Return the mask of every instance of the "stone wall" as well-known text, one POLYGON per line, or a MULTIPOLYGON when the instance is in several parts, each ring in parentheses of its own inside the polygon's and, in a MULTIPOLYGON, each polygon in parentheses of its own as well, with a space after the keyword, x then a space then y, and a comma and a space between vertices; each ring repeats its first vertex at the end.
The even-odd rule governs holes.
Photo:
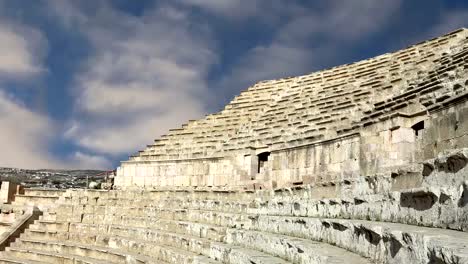
POLYGON ((340 138, 324 142, 289 149, 274 151, 272 153, 271 163, 269 167, 270 171, 270 177, 265 180, 272 180, 274 186, 286 186, 292 184, 301 184, 315 182, 333 182, 340 181, 358 176, 360 172, 359 166, 360 146, 361 137, 357 134, 348 137, 340 138))
POLYGON ((439 153, 444 151, 462 148, 468 146, 468 103, 462 101, 455 105, 451 105, 434 113, 433 114, 434 118, 428 119, 425 123, 425 128, 420 138, 418 138, 417 153, 418 160, 423 160, 435 157, 439 153))
POLYGON ((364 175, 370 175, 391 170, 399 166, 410 164, 435 157, 440 153, 449 150, 468 146, 467 138, 468 128, 464 120, 468 113, 468 103, 463 100, 432 113, 426 114, 415 114, 411 116, 396 116, 383 122, 370 125, 361 129, 360 132, 324 141, 290 148, 273 150, 269 148, 251 149, 247 153, 239 152, 229 157, 164 161, 150 161, 143 163, 131 163, 118 169, 118 173, 127 175, 116 179, 116 186, 144 186, 148 187, 163 186, 252 186, 257 185, 266 188, 287 186, 312 183, 321 184, 331 184, 348 180, 364 175), (258 172, 259 160, 258 155, 262 153, 269 153, 268 161, 263 164, 262 171, 258 172))
POLYGON ((2 181, 1 184, 0 195, 1 203, 6 204, 7 204, 11 203, 14 199, 14 195, 20 192, 20 186, 17 184, 7 181, 2 181))
POLYGON ((219 158, 213 158, 209 159, 197 159, 183 160, 159 161, 140 163, 131 163, 118 169, 117 174, 125 174, 127 177, 117 177, 114 182, 118 186, 182 186, 220 186, 227 185, 229 180, 240 180, 231 178, 234 170, 231 160, 219 158))

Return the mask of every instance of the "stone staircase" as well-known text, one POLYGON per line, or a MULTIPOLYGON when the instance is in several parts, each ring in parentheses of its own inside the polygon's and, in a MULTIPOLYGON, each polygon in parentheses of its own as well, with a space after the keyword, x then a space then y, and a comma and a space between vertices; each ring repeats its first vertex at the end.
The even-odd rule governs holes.
POLYGON ((41 212, 32 207, 17 206, 13 205, 6 204, 2 204, 0 207, 0 251, 2 251, 18 238, 32 223, 40 217, 41 212))
POLYGON ((326 198, 317 190, 321 187, 308 185, 273 190, 253 191, 243 191, 212 188, 165 188, 150 190, 117 191, 69 190, 65 193, 8 248, 0 254, 0 263, 233 263, 336 263, 351 264, 366 263, 457 264, 468 263, 468 149, 462 149, 419 164, 397 168, 387 174, 372 175, 337 185, 340 195, 326 198), (417 179, 410 189, 398 183, 403 178, 407 183, 409 178, 417 179))

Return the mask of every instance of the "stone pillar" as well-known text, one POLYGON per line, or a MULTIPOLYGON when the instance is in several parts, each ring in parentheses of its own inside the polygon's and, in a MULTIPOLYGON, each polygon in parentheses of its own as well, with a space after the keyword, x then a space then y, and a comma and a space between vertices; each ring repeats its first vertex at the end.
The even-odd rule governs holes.
POLYGON ((20 190, 19 186, 17 184, 9 182, 10 181, 3 181, 1 184, 0 195, 0 199, 3 204, 11 203, 14 199, 15 194, 20 190))

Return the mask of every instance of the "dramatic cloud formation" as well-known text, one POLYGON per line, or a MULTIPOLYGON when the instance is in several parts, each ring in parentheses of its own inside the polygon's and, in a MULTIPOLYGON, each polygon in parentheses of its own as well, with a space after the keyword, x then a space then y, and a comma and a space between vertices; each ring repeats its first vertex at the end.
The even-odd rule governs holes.
MULTIPOLYGON (((0 154, 0 166, 31 168, 99 168, 111 166, 110 161, 103 157, 98 157, 78 152, 64 158, 57 158, 49 152, 49 145, 55 136, 60 138, 58 125, 45 114, 28 108, 21 100, 14 95, 16 89, 6 89, 10 84, 2 84, 0 88, 0 126, 1 130, 0 143, 2 150, 0 154)), ((40 30, 11 21, 3 19, 0 23, 0 82, 31 82, 48 72, 43 63, 47 48, 47 41, 40 30)))
MULTIPOLYGON (((322 54, 332 51, 319 46, 311 50, 307 44, 314 37, 320 34, 342 39, 356 38, 377 29, 398 6, 398 0, 392 5, 378 5, 371 1, 363 1, 359 6, 333 3, 326 7, 326 12, 313 11, 309 12, 299 5, 274 4, 275 12, 268 14, 273 16, 279 12, 284 12, 285 21, 269 44, 256 46, 247 51, 224 78, 220 79, 219 88, 214 91, 209 91, 207 78, 209 71, 218 61, 216 42, 213 38, 209 26, 190 16, 190 11, 169 5, 159 6, 147 11, 139 18, 117 10, 109 5, 103 5, 93 14, 69 14, 77 7, 64 7, 64 20, 68 25, 75 17, 78 28, 89 38, 95 50, 83 67, 83 71, 77 75, 76 93, 77 97, 76 113, 66 136, 81 146, 99 153, 110 154, 122 154, 143 147, 170 128, 179 126, 188 119, 198 117, 207 111, 206 107, 210 93, 221 94, 230 89, 238 90, 258 80, 300 73, 312 66, 318 50, 322 54), (355 18, 360 8, 372 12, 376 17, 355 18), (352 31, 333 32, 332 27, 341 28, 346 26, 352 31), (329 28, 319 27, 319 21, 325 21, 329 28)), ((194 0, 183 3, 198 6, 210 12, 223 13, 228 11, 245 14, 246 6, 237 1, 212 2, 194 0)), ((263 8, 271 10, 265 1, 254 1, 248 5, 250 12, 256 12, 259 17, 265 16, 263 8)))
POLYGON ((89 38, 95 50, 92 55, 85 63, 82 71, 76 77, 75 92, 77 96, 76 114, 67 136, 85 148, 101 153, 112 154, 127 153, 137 148, 141 148, 172 127, 179 126, 189 118, 199 117, 205 112, 203 99, 209 93, 205 79, 209 67, 216 62, 216 56, 211 45, 210 34, 206 28, 192 24, 185 13, 168 6, 149 11, 140 18, 132 17, 107 6, 96 16, 87 18, 95 23, 93 30, 82 29, 89 38), (118 21, 118 24, 108 24, 107 21, 118 21), (125 33, 120 30, 125 29, 125 33))
MULTIPOLYGON (((51 160, 47 153, 47 144, 49 140, 49 134, 53 129, 53 124, 47 117, 30 110, 12 95, 8 95, 4 90, 5 86, 1 84, 0 89, 0 126, 1 130, 0 143, 2 150, 0 153, 0 161, 1 166, 16 166, 28 168, 37 167, 56 167, 60 165, 51 160)), ((5 19, 0 19, 0 83, 13 80, 20 81, 29 80, 44 71, 43 60, 44 50, 46 46, 46 41, 40 32, 36 29, 12 22, 5 19)))

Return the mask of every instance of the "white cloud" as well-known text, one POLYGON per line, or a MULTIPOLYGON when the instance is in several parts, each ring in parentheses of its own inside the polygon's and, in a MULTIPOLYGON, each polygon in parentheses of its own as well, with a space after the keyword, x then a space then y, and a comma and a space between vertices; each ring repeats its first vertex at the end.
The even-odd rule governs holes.
POLYGON ((88 16, 86 20, 94 26, 90 29, 82 24, 79 28, 89 39, 95 50, 83 66, 83 70, 77 74, 74 91, 77 97, 75 115, 66 134, 67 137, 88 150, 109 155, 128 153, 143 147, 169 129, 180 125, 189 119, 201 117, 205 111, 204 102, 209 95, 205 79, 211 66, 217 62, 217 58, 209 30, 202 25, 194 24, 183 11, 168 7, 161 7, 147 12, 141 17, 134 17, 120 12, 107 5, 103 10, 98 10, 96 16, 88 16))
POLYGON ((0 91, 0 128, 1 126, 0 146, 2 146, 2 150, 0 153, 0 166, 28 168, 44 168, 57 167, 59 164, 54 161, 47 153, 47 144, 52 135, 50 133, 53 129, 54 124, 46 117, 40 114, 32 112, 6 95, 5 93, 0 91))
MULTIPOLYGON (((5 92, 4 85, 0 90, 0 145, 3 149, 0 153, 0 166, 6 166, 28 168, 38 168, 56 167, 60 164, 49 155, 47 145, 52 136, 55 127, 53 121, 42 114, 35 112, 28 108, 17 98, 5 92)), ((33 80, 45 71, 43 64, 43 59, 46 53, 47 41, 39 30, 4 18, 0 20, 0 82, 9 81, 28 81, 33 80)))
POLYGON ((3 20, 0 20, 0 77, 3 79, 21 79, 33 77, 43 72, 44 68, 42 62, 44 56, 47 43, 41 32, 33 28, 3 20))
MULTIPOLYGON (((5 86, 0 86, 0 145, 3 149, 0 153, 0 166, 36 169, 43 168, 107 168, 111 166, 110 161, 104 157, 77 152, 67 157, 56 157, 50 153, 49 148, 51 141, 60 137, 58 123, 42 113, 35 111, 27 106, 18 98, 6 92, 5 86)), ((36 80, 47 71, 44 65, 44 60, 47 50, 47 40, 38 29, 19 23, 11 19, 1 18, 0 23, 0 82, 9 81, 19 82, 36 80)))
POLYGON ((87 150, 108 155, 127 153, 143 147, 170 128, 177 127, 188 119, 199 117, 205 112, 207 103, 213 94, 218 95, 229 89, 240 90, 258 80, 282 77, 312 70, 315 61, 333 53, 333 46, 317 44, 313 49, 306 45, 314 38, 336 39, 350 41, 371 33, 383 26, 394 11, 398 9, 399 1, 382 4, 371 0, 346 2, 332 1, 313 9, 295 4, 273 1, 255 0, 248 3, 242 1, 178 0, 184 6, 197 7, 228 19, 235 17, 237 21, 253 18, 272 22, 278 26, 271 42, 257 46, 247 51, 237 62, 228 73, 220 78, 219 87, 208 89, 207 74, 218 61, 216 42, 210 34, 211 25, 207 26, 189 15, 183 7, 160 6, 146 11, 140 18, 118 11, 110 5, 100 5, 92 12, 85 12, 83 8, 71 7, 60 8, 67 12, 56 12, 59 16, 64 13, 63 20, 66 25, 72 25, 87 36, 94 48, 94 52, 76 78, 75 92, 77 97, 75 113, 66 136, 87 150))
POLYGON ((90 169, 107 169, 107 170, 112 168, 112 165, 110 161, 106 158, 102 156, 96 155, 91 155, 78 151, 73 154, 73 155, 70 159, 71 161, 69 165, 68 163, 68 168, 73 169, 79 168, 90 169))
POLYGON ((8 95, 0 90, 0 145, 3 149, 0 153, 0 167, 12 167, 36 169, 45 168, 53 168, 74 169, 78 168, 95 169, 106 169, 111 168, 111 162, 103 156, 86 154, 79 151, 68 157, 58 158, 49 153, 49 143, 55 138, 59 137, 57 124, 46 116, 42 114, 34 112, 28 109, 14 98, 8 95))

